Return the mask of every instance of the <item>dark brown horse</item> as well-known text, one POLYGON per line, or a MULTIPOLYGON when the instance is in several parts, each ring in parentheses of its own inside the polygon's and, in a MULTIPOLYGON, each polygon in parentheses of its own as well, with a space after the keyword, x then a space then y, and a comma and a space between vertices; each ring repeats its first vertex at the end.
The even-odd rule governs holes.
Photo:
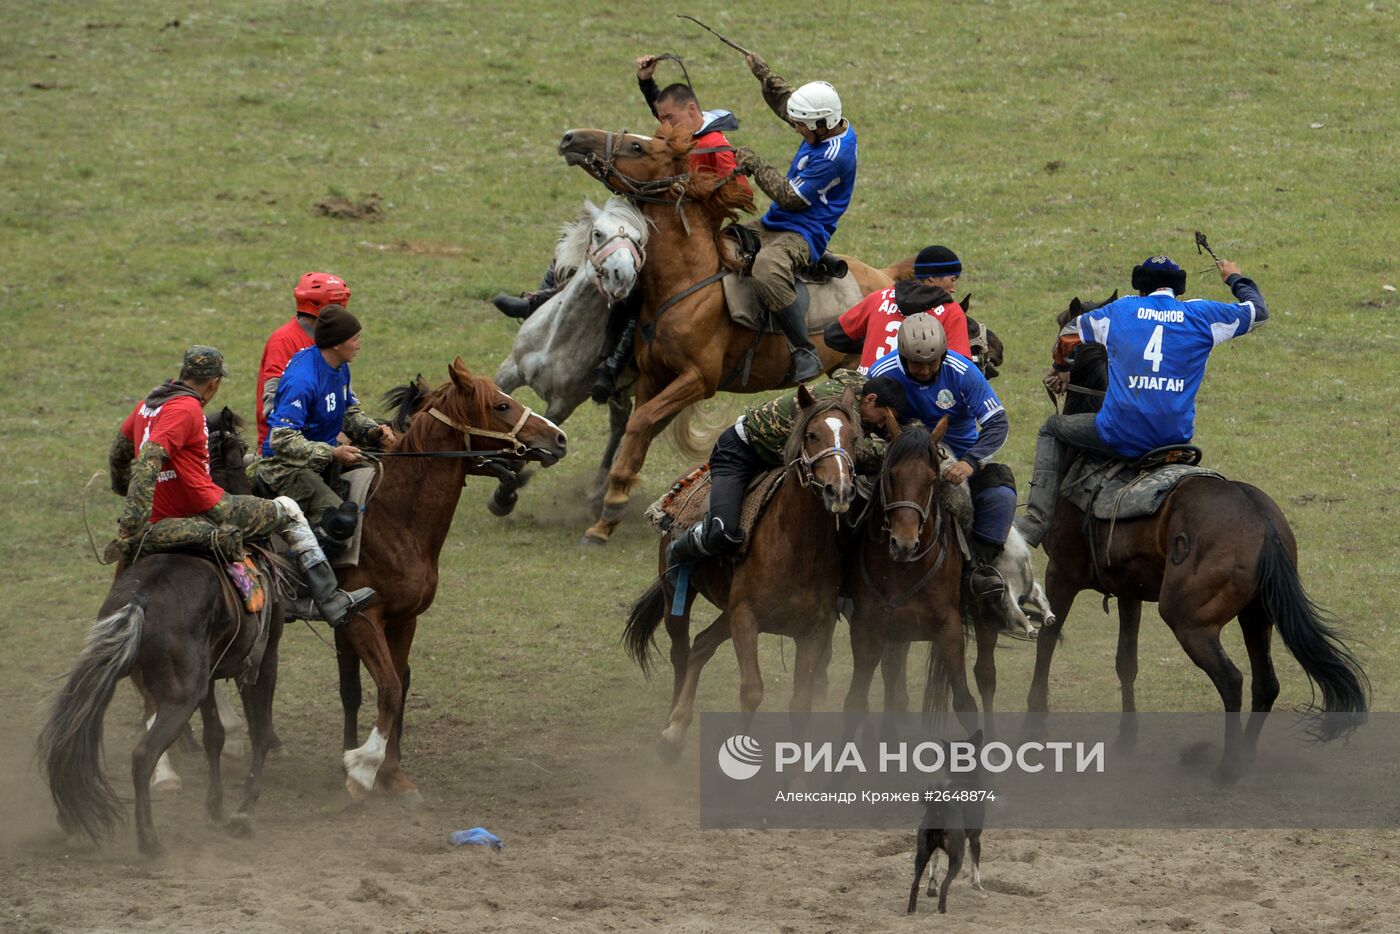
MULTIPOLYGON (((246 612, 218 564, 208 558, 182 554, 155 554, 119 572, 101 608, 88 643, 54 702, 38 743, 61 827, 97 840, 107 837, 124 814, 122 806, 102 773, 103 716, 119 680, 130 675, 144 695, 155 699, 155 716, 131 752, 138 845, 143 854, 155 855, 162 851, 153 826, 150 784, 157 762, 184 729, 196 709, 202 710, 204 745, 210 776, 205 809, 211 821, 222 821, 221 757, 224 735, 213 692, 214 680, 238 676, 258 637, 258 617, 246 612)), ((252 759, 238 812, 228 824, 230 832, 249 833, 271 731, 271 714, 283 617, 276 586, 268 588, 272 604, 266 643, 255 684, 241 689, 252 743, 252 759)))
MULTIPOLYGON (((1297 544, 1283 513, 1270 497, 1250 484, 1205 475, 1181 481, 1154 516, 1117 522, 1109 537, 1109 522, 1093 521, 1087 532, 1084 513, 1061 498, 1043 543, 1048 559, 1045 586, 1056 622, 1048 623, 1037 642, 1037 660, 1028 699, 1029 711, 1047 711, 1049 667, 1070 608, 1079 592, 1090 588, 1119 598, 1120 626, 1117 659, 1124 715, 1135 711, 1134 684, 1137 672, 1137 644, 1142 601, 1153 601, 1187 655, 1214 682, 1227 712, 1225 746, 1219 772, 1222 779, 1237 776, 1280 689, 1269 650, 1274 627, 1322 698, 1320 713, 1351 715, 1324 719, 1319 728, 1324 739, 1343 734, 1367 709, 1368 682, 1360 666, 1304 590, 1297 569, 1297 544), (1251 710, 1255 713, 1243 733, 1240 722, 1243 677, 1220 645, 1220 631, 1238 616, 1251 668, 1251 710)), ((1108 383, 1109 361, 1098 347, 1080 345, 1065 411, 1097 411, 1108 383)), ((1060 325, 1095 306, 1085 306, 1076 298, 1060 317, 1060 325)), ((1125 739, 1132 739, 1130 717, 1125 716, 1125 739)))
POLYGON ((383 473, 365 510, 359 566, 338 571, 343 589, 372 586, 379 596, 362 614, 336 629, 343 701, 346 789, 355 798, 377 787, 389 794, 415 800, 421 796, 399 764, 404 706, 410 682, 409 654, 419 617, 431 607, 437 590, 439 559, 468 473, 495 474, 481 462, 451 454, 477 450, 509 450, 522 460, 552 465, 566 454, 566 437, 558 427, 500 390, 489 378, 473 376, 458 357, 449 369, 450 380, 432 390, 421 379, 391 392, 387 399, 399 410, 394 425, 404 433, 400 445, 383 463, 383 473), (367 667, 378 689, 377 717, 367 742, 358 746, 359 661, 367 667))
MULTIPOLYGON (((844 704, 847 711, 865 711, 876 664, 884 660, 885 710, 908 709, 901 674, 910 641, 929 640, 931 654, 937 657, 936 675, 926 687, 925 709, 943 699, 932 696, 950 690, 954 711, 975 714, 978 707, 968 687, 965 666, 965 629, 960 607, 962 559, 952 516, 942 504, 939 443, 947 426, 943 418, 932 433, 917 424, 890 427, 893 442, 886 453, 865 534, 853 550, 854 571, 848 572, 855 611, 850 625, 854 675, 844 704)), ((996 629, 979 628, 979 683, 983 682, 996 645, 996 629)), ((984 697, 989 707, 994 683, 984 697)))
MULTIPOLYGON (((691 172, 688 153, 694 145, 688 134, 662 127, 654 137, 586 129, 569 130, 558 147, 568 164, 581 166, 615 193, 631 196, 653 225, 649 258, 641 273, 643 305, 636 347, 636 405, 610 470, 600 518, 585 533, 585 543, 605 544, 623 515, 652 440, 674 414, 720 391, 762 392, 788 385, 790 357, 784 336, 777 334, 759 335, 730 321, 718 271, 737 267, 720 232, 722 223, 753 209, 752 196, 740 186, 703 171, 691 172), (751 348, 754 352, 747 382, 735 378, 751 348)), ((881 271, 847 257, 848 267, 864 294, 889 286, 897 271, 911 272, 907 264, 881 271)), ((818 337, 816 348, 827 371, 849 361, 847 356, 829 349, 818 337)))
POLYGON ((719 645, 732 637, 740 669, 740 705, 747 714, 757 710, 765 691, 758 662, 757 637, 761 631, 794 637, 797 644, 791 710, 810 712, 818 663, 829 653, 841 567, 836 517, 848 511, 854 492, 851 451, 862 434, 852 386, 840 396, 815 401, 804 386, 798 390, 797 416, 784 453, 788 466, 783 482, 752 531, 749 550, 741 562, 708 561, 694 568, 681 612, 674 614, 674 595, 665 577, 667 539, 660 541, 658 580, 634 603, 622 639, 632 657, 647 671, 653 635, 664 619, 671 642, 673 693, 670 715, 659 749, 667 757, 678 755, 693 717, 694 699, 702 669, 719 645), (722 611, 717 619, 690 643, 689 616, 697 591, 722 611))

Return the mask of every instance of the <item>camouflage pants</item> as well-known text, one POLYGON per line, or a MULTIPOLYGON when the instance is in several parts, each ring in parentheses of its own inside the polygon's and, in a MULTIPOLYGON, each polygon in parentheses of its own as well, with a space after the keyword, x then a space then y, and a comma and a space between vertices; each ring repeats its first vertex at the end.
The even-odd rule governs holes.
POLYGON ((265 483, 276 495, 286 495, 296 501, 312 524, 318 523, 326 510, 338 508, 344 498, 331 488, 322 474, 308 467, 294 467, 272 458, 259 462, 256 469, 257 478, 265 483))
POLYGON ((231 545, 240 538, 246 540, 265 538, 283 528, 285 524, 280 508, 271 500, 258 497, 226 494, 204 514, 188 517, 163 519, 151 524, 144 534, 129 540, 143 554, 169 551, 202 550, 232 551, 231 545), (237 529, 240 535, 231 535, 228 529, 237 529))
POLYGON ((791 231, 767 229, 759 220, 751 220, 744 224, 760 236, 760 248, 754 261, 751 275, 756 294, 764 309, 771 312, 781 311, 796 300, 795 269, 810 262, 810 251, 807 242, 800 234, 791 231))

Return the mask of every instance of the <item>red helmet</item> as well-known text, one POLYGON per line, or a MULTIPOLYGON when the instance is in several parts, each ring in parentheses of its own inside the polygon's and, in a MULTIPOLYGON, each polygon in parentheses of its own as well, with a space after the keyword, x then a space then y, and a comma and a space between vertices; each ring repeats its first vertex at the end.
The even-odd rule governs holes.
POLYGON ((351 294, 350 290, 343 280, 332 274, 317 272, 311 272, 302 276, 294 290, 297 313, 318 316, 321 308, 330 304, 348 305, 351 294))

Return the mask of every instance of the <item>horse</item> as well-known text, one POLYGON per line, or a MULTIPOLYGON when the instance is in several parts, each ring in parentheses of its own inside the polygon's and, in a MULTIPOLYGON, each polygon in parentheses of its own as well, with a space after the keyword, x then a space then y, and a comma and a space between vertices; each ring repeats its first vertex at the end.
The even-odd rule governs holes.
MULTIPOLYGON (((63 830, 83 834, 97 843, 109 836, 125 812, 102 771, 103 718, 119 680, 130 675, 143 695, 155 700, 155 714, 131 753, 139 852, 151 857, 163 852, 154 828, 151 804, 151 780, 158 760, 183 731, 196 709, 202 710, 204 747, 210 775, 205 810, 210 821, 223 822, 221 759, 224 735, 213 687, 216 679, 239 676, 259 637, 258 615, 247 613, 217 561, 189 554, 162 553, 151 555, 119 571, 101 607, 86 646, 54 700, 39 739, 39 752, 63 830)), ((230 833, 249 834, 271 734, 271 714, 283 617, 279 588, 274 581, 266 596, 271 602, 266 641, 255 682, 240 688, 252 744, 251 762, 237 813, 225 824, 230 833)))
POLYGON ((437 591, 439 559, 468 473, 496 474, 466 452, 499 448, 518 461, 553 465, 567 454, 567 438, 559 427, 506 394, 490 378, 473 376, 459 356, 449 367, 449 380, 433 389, 421 378, 390 391, 384 400, 397 411, 392 423, 402 436, 399 446, 382 460, 382 472, 364 513, 360 557, 356 567, 336 569, 343 589, 374 587, 378 596, 363 612, 335 629, 344 720, 345 786, 352 798, 360 799, 376 788, 410 802, 423 798, 401 767, 401 741, 405 703, 410 685, 409 654, 419 617, 431 607, 437 591), (361 700, 359 670, 361 661, 370 672, 378 691, 377 716, 366 743, 359 745, 357 716, 361 700))
MULTIPOLYGON (((559 278, 569 277, 566 286, 521 324, 508 357, 499 366, 494 381, 508 394, 527 384, 546 402, 545 417, 560 425, 589 397, 597 365, 607 348, 609 305, 628 297, 643 267, 650 224, 629 200, 614 195, 600 208, 585 199, 583 216, 564 226, 554 252, 554 268, 559 278)), ((608 399, 610 431, 599 469, 599 485, 606 476, 632 410, 630 392, 621 390, 608 399)), ((509 515, 529 474, 506 473, 488 504, 493 515, 509 515)))
POLYGON ((861 433, 853 386, 838 396, 815 400, 804 385, 798 389, 796 417, 783 455, 787 464, 781 485, 751 531, 748 553, 739 562, 708 561, 695 566, 679 613, 666 574, 667 538, 660 540, 658 578, 632 605, 622 639, 630 655, 648 673, 653 634, 664 619, 671 642, 670 657, 673 668, 673 691, 670 715, 658 749, 668 760, 679 754, 693 716, 693 705, 701 671, 722 641, 733 638, 740 671, 740 704, 745 713, 753 713, 763 700, 764 686, 758 663, 757 638, 760 631, 792 636, 797 643, 791 710, 810 712, 817 666, 830 650, 841 567, 837 525, 833 518, 848 512, 854 494, 852 450, 861 433), (689 614, 697 592, 721 610, 719 617, 690 643, 689 614))
MULTIPOLYGON (((1367 709, 1369 685, 1363 669, 1300 583, 1295 537, 1280 508, 1265 492, 1250 484, 1202 474, 1179 482, 1154 515, 1115 523, 1092 521, 1062 497, 1042 543, 1048 558, 1045 585, 1054 619, 1042 628, 1028 701, 1030 712, 1047 712, 1049 668, 1069 611, 1078 593, 1089 588, 1119 598, 1119 634, 1116 662, 1121 691, 1124 743, 1134 739, 1131 714, 1136 711, 1137 644, 1142 601, 1158 602, 1161 615, 1192 662, 1212 680, 1226 710, 1225 746, 1216 776, 1227 781, 1238 777, 1280 690, 1269 647, 1274 627, 1323 701, 1312 713, 1346 715, 1314 721, 1317 739, 1342 737, 1357 725, 1367 709), (1251 715, 1244 730, 1240 723, 1243 677, 1220 644, 1219 633, 1234 617, 1239 620, 1251 668, 1251 715)), ((1098 345, 1081 345, 1064 411, 1098 411, 1108 385, 1110 361, 1098 345)), ((1058 318, 1060 326, 1100 305, 1085 305, 1076 297, 1058 318)))
MULTIPOLYGON (((568 130, 557 147, 567 164, 582 167, 612 192, 630 197, 653 225, 651 259, 642 269, 643 306, 636 349, 636 408, 630 417, 610 470, 599 518, 584 534, 583 544, 605 544, 621 520, 652 440, 671 416, 719 391, 762 392, 790 385, 787 341, 781 334, 758 334, 731 321, 719 280, 725 273, 737 271, 738 263, 720 225, 754 209, 752 195, 729 178, 690 168, 688 154, 694 143, 689 134, 662 126, 653 137, 588 129, 568 130)), ((897 275, 912 275, 912 258, 883 270, 844 257, 863 294, 889 286, 897 275)), ((817 336, 817 350, 827 372, 854 359, 829 348, 817 336)))

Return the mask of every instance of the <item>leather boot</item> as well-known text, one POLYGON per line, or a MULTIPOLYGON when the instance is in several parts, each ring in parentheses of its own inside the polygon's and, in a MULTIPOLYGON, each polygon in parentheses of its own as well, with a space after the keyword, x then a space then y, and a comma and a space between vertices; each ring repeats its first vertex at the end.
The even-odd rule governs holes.
POLYGON ((376 592, 373 588, 365 587, 349 592, 340 589, 335 573, 327 561, 323 560, 303 568, 312 597, 323 619, 333 627, 339 626, 354 612, 358 611, 374 597, 376 592))
POLYGON ((805 311, 795 300, 794 303, 774 313, 773 317, 786 336, 791 347, 791 378, 794 383, 803 383, 823 374, 825 369, 813 345, 807 335, 805 311))
POLYGON ((994 563, 1004 549, 1002 545, 974 537, 969 537, 969 547, 973 554, 973 566, 969 575, 969 587, 975 599, 986 605, 995 605, 1006 592, 1006 584, 994 563))
POLYGON ((744 538, 741 530, 733 536, 725 531, 723 521, 717 517, 709 516, 704 520, 699 521, 672 541, 667 550, 667 576, 674 589, 674 574, 681 566, 697 562, 705 558, 733 553, 742 545, 744 538))
POLYGON ((504 314, 509 317, 523 320, 527 318, 547 301, 560 291, 558 286, 522 293, 519 297, 503 294, 498 294, 491 299, 492 303, 504 314))
POLYGON ((1052 435, 1042 431, 1037 438, 1031 482, 1025 514, 1015 520, 1014 524, 1025 540, 1028 547, 1038 547, 1043 540, 1058 502, 1059 488, 1062 478, 1060 467, 1060 453, 1058 443, 1052 435))
POLYGON ((606 404, 616 390, 616 379, 631 361, 633 354, 633 341, 639 318, 632 317, 625 324, 612 351, 598 368, 596 378, 591 391, 591 399, 598 404, 606 404))

